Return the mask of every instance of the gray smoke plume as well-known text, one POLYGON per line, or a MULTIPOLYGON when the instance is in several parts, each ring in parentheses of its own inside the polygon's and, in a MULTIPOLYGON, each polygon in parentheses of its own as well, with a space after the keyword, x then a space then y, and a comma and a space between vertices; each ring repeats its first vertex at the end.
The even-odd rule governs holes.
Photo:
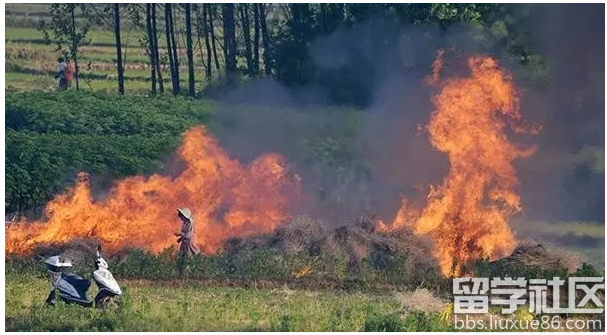
MULTIPOLYGON (((223 95, 216 122, 221 125, 218 135, 222 144, 239 159, 249 160, 264 152, 275 151, 285 155, 303 179, 303 184, 315 200, 319 215, 347 222, 362 212, 377 214, 389 221, 395 213, 402 195, 423 201, 428 189, 419 190, 415 185, 439 184, 449 167, 446 155, 432 149, 426 132, 418 133, 418 125, 427 125, 433 107, 430 100, 435 91, 423 85, 423 78, 429 74, 437 49, 455 47, 463 58, 472 53, 487 53, 497 58, 502 66, 510 70, 522 92, 522 115, 531 123, 542 123, 543 131, 538 136, 514 137, 512 141, 539 145, 535 156, 517 162, 525 218, 548 220, 594 220, 604 223, 604 164, 599 164, 604 158, 604 9, 595 5, 542 5, 516 30, 529 32, 531 51, 549 60, 548 72, 543 86, 529 79, 538 77, 538 67, 521 65, 505 48, 491 43, 491 34, 483 28, 454 27, 447 33, 440 33, 437 27, 403 27, 393 23, 373 22, 349 28, 339 28, 333 34, 320 38, 310 45, 310 55, 319 67, 336 69, 360 63, 373 65, 372 71, 355 71, 350 79, 371 86, 372 101, 360 114, 361 131, 352 136, 346 128, 347 118, 334 107, 325 105, 327 94, 317 86, 294 91, 286 89, 271 79, 255 80, 223 95), (360 161, 366 164, 368 171, 338 172, 312 160, 311 146, 303 142, 328 134, 336 141, 350 141, 360 161)), ((447 70, 457 74, 460 69, 447 66, 447 70)))

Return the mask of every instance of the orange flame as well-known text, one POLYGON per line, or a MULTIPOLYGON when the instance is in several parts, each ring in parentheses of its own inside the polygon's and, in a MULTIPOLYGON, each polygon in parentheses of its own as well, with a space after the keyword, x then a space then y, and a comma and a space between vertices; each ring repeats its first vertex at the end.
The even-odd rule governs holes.
POLYGON ((94 202, 88 183, 88 176, 81 172, 75 187, 51 201, 46 208, 47 222, 21 222, 6 227, 6 253, 27 253, 37 244, 68 241, 74 238, 96 238, 109 250, 117 250, 128 247, 142 248, 157 254, 177 241, 173 233, 180 231, 180 223, 176 210, 180 207, 189 207, 193 210, 196 244, 207 253, 216 252, 227 238, 246 234, 269 232, 289 218, 288 214, 291 197, 299 192, 298 178, 290 178, 283 157, 276 154, 270 154, 259 157, 246 168, 228 156, 200 125, 185 132, 178 155, 186 164, 184 171, 174 179, 166 176, 154 175, 148 178, 141 176, 130 177, 116 183, 105 202, 94 202))
MULTIPOLYGON (((413 226, 416 234, 430 236, 435 242, 434 253, 445 276, 460 276, 462 263, 481 258, 493 259, 505 256, 515 246, 515 238, 506 221, 512 214, 521 211, 520 198, 513 189, 518 183, 512 162, 515 158, 531 156, 536 148, 522 149, 511 143, 504 132, 507 121, 515 132, 536 133, 539 129, 526 130, 516 124, 522 119, 519 110, 519 98, 510 74, 498 66, 498 62, 489 57, 474 56, 469 58, 468 65, 471 71, 470 77, 448 79, 442 83, 440 92, 432 99, 436 109, 432 114, 428 129, 433 147, 449 155, 450 169, 441 186, 431 188, 425 207, 421 212, 403 205, 391 226, 380 223, 377 227, 385 231, 399 229, 405 226, 413 226)), ((443 53, 439 52, 433 67, 433 73, 427 82, 439 85, 438 72, 443 63, 442 58, 443 53)))

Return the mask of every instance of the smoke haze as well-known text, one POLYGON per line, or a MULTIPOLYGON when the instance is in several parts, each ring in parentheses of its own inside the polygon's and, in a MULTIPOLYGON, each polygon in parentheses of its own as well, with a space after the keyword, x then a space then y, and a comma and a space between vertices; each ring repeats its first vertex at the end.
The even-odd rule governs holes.
POLYGON ((546 83, 538 86, 534 67, 520 66, 505 49, 484 43, 491 35, 477 28, 454 27, 442 35, 436 27, 413 28, 374 22, 350 28, 341 28, 311 44, 310 55, 318 66, 328 68, 361 67, 348 80, 372 86, 372 100, 361 113, 362 132, 347 139, 370 168, 368 176, 354 173, 344 175, 310 161, 310 155, 302 141, 315 135, 350 136, 344 125, 344 116, 327 105, 327 93, 317 86, 290 91, 269 78, 252 81, 222 96, 217 122, 222 125, 218 138, 236 158, 249 160, 264 152, 275 151, 286 156, 302 179, 307 191, 323 209, 317 212, 328 220, 347 221, 364 212, 391 219, 398 207, 401 195, 423 201, 429 184, 439 184, 448 169, 447 157, 430 146, 427 132, 417 128, 427 124, 433 107, 430 100, 435 91, 422 84, 428 74, 437 49, 455 47, 458 51, 445 61, 447 74, 465 74, 462 62, 470 53, 485 52, 497 58, 502 66, 511 71, 522 93, 521 113, 527 121, 544 125, 541 134, 534 136, 512 136, 515 142, 539 145, 535 156, 515 162, 518 170, 525 219, 554 220, 592 220, 604 223, 604 171, 588 169, 592 159, 599 153, 597 162, 604 159, 604 5, 541 5, 516 31, 530 32, 531 51, 547 58, 550 64, 546 83), (361 64, 373 64, 372 72, 365 70, 361 64))

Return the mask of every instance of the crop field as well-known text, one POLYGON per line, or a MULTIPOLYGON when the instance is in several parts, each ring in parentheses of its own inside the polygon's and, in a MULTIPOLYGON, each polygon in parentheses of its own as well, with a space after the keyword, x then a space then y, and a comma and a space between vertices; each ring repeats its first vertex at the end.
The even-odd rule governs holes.
MULTIPOLYGON (((5 73, 5 88, 21 90, 39 90, 52 91, 56 89, 56 81, 54 77, 60 52, 56 50, 56 45, 46 43, 44 35, 35 27, 40 19, 49 19, 47 8, 45 4, 6 4, 7 18, 5 29, 5 58, 6 62, 5 73)), ((93 27, 86 36, 90 43, 80 48, 81 56, 79 62, 81 85, 84 90, 94 91, 117 92, 116 55, 115 38, 113 32, 99 27, 93 27)), ((125 91, 130 94, 145 93, 150 87, 149 57, 139 41, 144 36, 140 29, 131 28, 124 31, 122 37, 125 85, 125 91)), ((184 41, 180 39, 177 42, 182 71, 180 76, 181 86, 187 86, 188 79, 184 41)), ((203 78, 204 72, 199 57, 196 57, 196 70, 197 78, 196 83, 197 91, 202 90, 207 83, 203 78)), ((168 65, 162 66, 166 86, 170 85, 168 65)), ((159 36, 159 46, 162 54, 165 41, 164 36, 159 36)))
MULTIPOLYGON (((427 113, 428 128, 441 117, 443 126, 424 133, 419 157, 411 158, 421 142, 397 143, 390 133, 412 133, 416 125, 381 110, 350 105, 298 102, 279 85, 259 90, 233 92, 236 101, 205 96, 206 90, 223 93, 214 63, 212 79, 205 80, 201 39, 195 39, 196 98, 170 94, 169 64, 162 63, 165 95, 150 96, 149 57, 141 43, 144 33, 125 19, 122 32, 125 96, 117 95, 115 34, 109 27, 92 26, 80 51, 80 90, 57 91, 56 61, 60 53, 36 27, 40 19, 49 19, 47 4, 6 4, 5 66, 5 328, 12 331, 454 331, 452 278, 458 276, 543 278, 596 277, 605 276, 605 223, 599 219, 529 220, 506 204, 486 205, 497 198, 518 203, 519 179, 509 151, 515 148, 491 113, 504 107, 485 97, 477 100, 483 115, 468 121, 448 108, 469 108, 459 97, 469 93, 510 92, 510 83, 498 68, 489 73, 500 81, 470 76, 450 89, 458 94, 433 96, 452 100, 427 113), (50 285, 43 259, 59 253, 73 260, 75 273, 92 281, 94 251, 99 244, 124 294, 106 309, 89 309, 60 303, 52 307, 44 305, 50 285), (196 238, 201 252, 177 268, 179 246, 173 235, 181 225, 173 210, 186 205, 194 211, 196 238), (415 162, 435 162, 445 166, 440 175, 427 177, 415 162), (464 141, 453 129, 492 141, 464 141), (411 184, 408 174, 422 176, 427 185, 411 184), (249 102, 267 94, 272 102, 249 102), (433 212, 445 214, 442 220, 434 220, 433 212), (475 239, 491 231, 482 244, 475 239), (487 180, 500 184, 490 191, 487 180), (480 84, 495 87, 474 91, 480 84), (443 148, 457 148, 457 156, 443 148), (404 155, 391 161, 394 151, 404 155)), ((542 148, 528 159, 527 171, 572 172, 576 188, 604 177, 604 148, 592 145, 567 154, 542 148)), ((188 81, 181 17, 177 37, 182 92, 188 81)), ((539 319, 542 315, 530 316, 527 304, 508 317, 492 306, 488 315, 515 320, 539 319)), ((562 316, 567 320, 606 319, 603 314, 562 316)), ((272 36, 283 37, 289 30, 270 19, 277 27, 272 36)), ((161 53, 166 54, 165 33, 158 37, 161 53)), ((216 18, 217 40, 223 39, 220 19, 216 18)), ((249 66, 239 49, 238 68, 249 66)), ((599 208, 592 196, 584 208, 599 208)), ((94 297, 98 288, 93 282, 87 296, 94 297)), ((223 50, 217 50, 223 67, 223 50)))

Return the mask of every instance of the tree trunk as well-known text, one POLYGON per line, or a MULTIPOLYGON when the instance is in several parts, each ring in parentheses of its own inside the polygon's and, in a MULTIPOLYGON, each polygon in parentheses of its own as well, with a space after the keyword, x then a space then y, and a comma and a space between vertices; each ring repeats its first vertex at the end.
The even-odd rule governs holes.
POLYGON ((206 76, 207 80, 210 80, 212 76, 212 70, 211 65, 212 59, 211 48, 209 38, 209 32, 207 18, 208 8, 208 4, 203 4, 202 24, 206 50, 206 76))
POLYGON ((171 22, 170 19, 170 9, 171 4, 165 4, 165 31, 166 39, 167 51, 169 58, 169 63, 172 85, 174 95, 175 93, 175 71, 174 62, 171 44, 170 29, 171 22))
POLYGON ((185 26, 186 34, 186 44, 188 63, 188 72, 189 94, 193 98, 195 95, 195 86, 194 69, 193 56, 192 43, 191 20, 191 4, 187 3, 185 5, 185 14, 186 28, 185 26))
POLYGON ((175 38, 174 28, 174 24, 172 6, 169 6, 170 30, 171 45, 172 49, 174 65, 174 69, 175 77, 173 85, 173 90, 175 94, 180 94, 180 88, 179 65, 179 59, 177 51, 177 44, 175 38))
POLYGON ((226 77, 227 77, 230 66, 229 53, 229 47, 228 49, 229 40, 228 42, 229 29, 227 26, 228 15, 227 12, 227 4, 222 4, 222 12, 223 16, 222 20, 223 36, 223 48, 225 68, 225 73, 226 77))
POLYGON ((328 21, 327 4, 325 3, 321 3, 320 6, 320 22, 321 30, 324 34, 328 33, 328 21))
POLYGON ((78 51, 78 47, 76 39, 76 34, 75 9, 75 4, 71 4, 70 6, 72 29, 72 57, 74 60, 75 73, 76 87, 79 92, 79 70, 77 56, 78 51))
POLYGON ((157 28, 157 24, 156 19, 157 21, 156 10, 156 3, 151 4, 152 35, 154 58, 154 64, 156 68, 156 73, 158 81, 159 90, 162 95, 164 92, 164 88, 162 75, 162 71, 160 63, 159 49, 158 45, 157 28))
POLYGON ((261 3, 259 5, 260 12, 261 32, 263 41, 263 45, 264 51, 263 49, 264 65, 264 71, 267 76, 271 75, 272 71, 272 64, 269 47, 270 43, 269 36, 267 28, 266 15, 266 11, 265 4, 261 3))
POLYGON ((309 9, 309 4, 304 3, 300 4, 293 3, 290 4, 292 15, 291 25, 294 39, 297 43, 304 43, 310 39, 311 32, 311 28, 309 20, 311 15, 309 9))
POLYGON ((157 92, 156 73, 154 50, 153 37, 152 25, 151 20, 151 4, 147 3, 146 6, 146 27, 148 42, 149 54, 150 58, 151 80, 151 91, 154 96, 157 92))
POLYGON ((244 4, 239 4, 239 10, 242 27, 244 34, 245 51, 245 55, 247 63, 247 72, 249 77, 251 78, 255 75, 253 63, 253 57, 251 47, 250 24, 249 9, 248 4, 242 3, 244 4))
POLYGON ((209 17, 209 21, 210 35, 212 44, 213 56, 215 60, 215 63, 217 71, 219 72, 220 68, 219 60, 217 55, 216 40, 214 32, 214 21, 213 8, 209 7, 212 4, 207 4, 208 11, 209 17))
POLYGON ((254 73, 256 76, 259 75, 259 52, 260 30, 260 21, 259 4, 253 4, 254 12, 254 31, 253 54, 253 59, 254 73))
POLYGON ((207 63, 205 62, 205 58, 203 50, 202 37, 205 33, 204 32, 204 19, 203 17, 205 4, 202 5, 203 9, 203 13, 201 14, 200 10, 197 4, 194 4, 194 8, 193 10, 196 14, 196 25, 197 43, 199 46, 200 58, 202 62, 202 68, 205 73, 205 77, 207 80, 209 79, 207 67, 207 63))
POLYGON ((234 10, 234 4, 227 3, 223 5, 223 17, 224 39, 224 52, 226 63, 226 75, 228 83, 232 84, 236 82, 237 71, 236 62, 236 52, 235 33, 234 10))
POLYGON ((114 29, 116 41, 117 62, 118 82, 118 90, 120 95, 124 95, 124 72, 122 60, 121 40, 120 31, 120 19, 119 4, 115 2, 114 7, 114 29))

